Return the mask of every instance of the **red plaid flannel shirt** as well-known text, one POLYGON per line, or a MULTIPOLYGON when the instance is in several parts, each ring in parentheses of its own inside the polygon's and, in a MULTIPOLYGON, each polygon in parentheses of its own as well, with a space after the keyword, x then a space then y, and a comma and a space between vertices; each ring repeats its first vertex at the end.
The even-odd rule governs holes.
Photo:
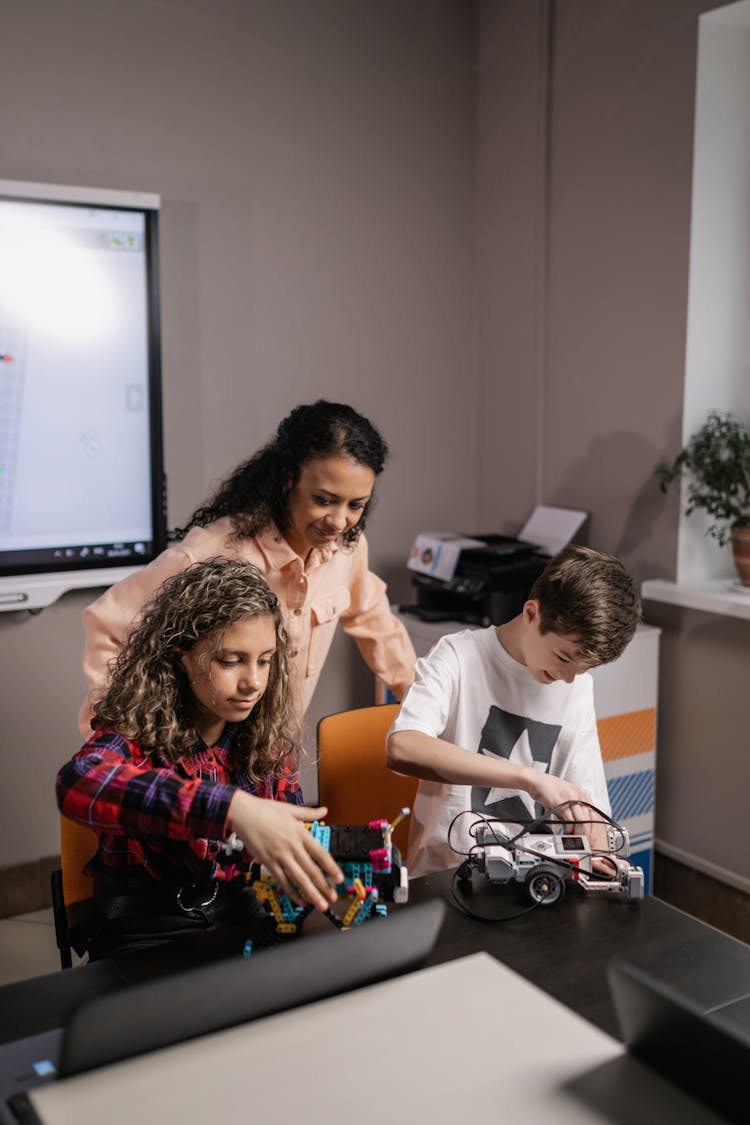
POLYGON ((256 796, 301 805, 303 801, 296 771, 287 768, 280 779, 268 777, 256 784, 231 762, 235 728, 228 723, 220 740, 214 747, 203 746, 188 758, 175 764, 165 759, 159 762, 145 756, 138 743, 111 731, 98 730, 58 773, 56 790, 60 813, 96 831, 100 846, 84 871, 93 878, 95 894, 114 895, 154 888, 155 881, 180 885, 208 869, 218 879, 247 872, 253 860, 245 851, 228 872, 215 863, 225 836, 226 814, 236 787, 256 796))

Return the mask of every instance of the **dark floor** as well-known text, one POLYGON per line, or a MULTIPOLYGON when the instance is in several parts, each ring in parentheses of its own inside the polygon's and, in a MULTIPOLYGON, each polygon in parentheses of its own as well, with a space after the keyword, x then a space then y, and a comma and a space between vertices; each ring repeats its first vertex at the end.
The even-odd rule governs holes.
POLYGON ((0 869, 0 919, 14 917, 51 906, 50 876, 53 869, 60 867, 60 856, 54 856, 23 864, 0 869))
POLYGON ((657 897, 730 935, 750 944, 750 895, 696 871, 657 852, 655 856, 652 893, 657 897))

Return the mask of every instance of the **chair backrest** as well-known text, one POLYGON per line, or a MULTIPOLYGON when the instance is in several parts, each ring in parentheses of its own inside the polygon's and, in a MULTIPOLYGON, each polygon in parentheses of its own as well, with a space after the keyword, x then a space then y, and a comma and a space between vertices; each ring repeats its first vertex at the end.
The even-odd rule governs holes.
MULTIPOLYGON (((403 806, 413 808, 418 782, 415 778, 399 776, 388 769, 385 758, 386 735, 398 711, 399 704, 386 704, 340 712, 320 719, 317 730, 318 754, 319 804, 328 806, 327 821, 331 824, 349 825, 366 824, 372 820, 384 818, 393 821, 403 806)), ((394 841, 405 859, 409 817, 395 828, 394 841)))
POLYGON ((78 823, 65 816, 60 817, 62 886, 64 900, 66 907, 83 900, 91 898, 93 894, 93 879, 83 874, 83 869, 96 851, 99 843, 97 834, 93 830, 78 823))
POLYGON ((61 867, 50 872, 51 894, 56 940, 60 955, 61 969, 72 968, 72 952, 68 934, 69 926, 68 908, 79 902, 92 898, 94 881, 83 873, 83 868, 97 851, 98 837, 94 831, 62 815, 60 825, 61 867))

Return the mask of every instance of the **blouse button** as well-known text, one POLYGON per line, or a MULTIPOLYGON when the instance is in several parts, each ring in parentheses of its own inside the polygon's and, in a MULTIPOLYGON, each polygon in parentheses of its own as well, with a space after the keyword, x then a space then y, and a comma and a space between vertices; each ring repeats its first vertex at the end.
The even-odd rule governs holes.
POLYGON ((299 607, 293 610, 295 616, 297 616, 301 615, 302 611, 299 607))
POLYGON ((293 658, 297 657, 298 653, 298 649, 294 649, 289 652, 289 657, 293 658))

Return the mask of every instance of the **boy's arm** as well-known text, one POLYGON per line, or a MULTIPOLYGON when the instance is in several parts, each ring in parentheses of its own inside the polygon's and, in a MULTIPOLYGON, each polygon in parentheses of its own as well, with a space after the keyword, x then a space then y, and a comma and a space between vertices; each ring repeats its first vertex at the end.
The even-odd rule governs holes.
MULTIPOLYGON (((461 667, 450 637, 441 639, 426 657, 417 661, 415 682, 407 693, 386 743, 386 762, 397 773, 448 784, 524 790, 539 804, 548 809, 569 801, 577 802, 591 800, 589 793, 580 786, 515 762, 479 754, 440 737, 443 731, 451 728, 451 720, 461 688, 461 667)), ((560 809, 559 820, 574 821, 584 818, 579 807, 560 809)))
MULTIPOLYGON (((589 793, 580 787, 563 779, 510 761, 478 754, 440 738, 426 734, 418 730, 400 729, 392 732, 388 739, 386 753, 388 766, 396 772, 442 783, 525 790, 539 804, 548 809, 569 801, 584 802, 592 800, 589 793)), ((577 804, 559 811, 558 819, 569 821, 590 820, 591 813, 577 804)))

